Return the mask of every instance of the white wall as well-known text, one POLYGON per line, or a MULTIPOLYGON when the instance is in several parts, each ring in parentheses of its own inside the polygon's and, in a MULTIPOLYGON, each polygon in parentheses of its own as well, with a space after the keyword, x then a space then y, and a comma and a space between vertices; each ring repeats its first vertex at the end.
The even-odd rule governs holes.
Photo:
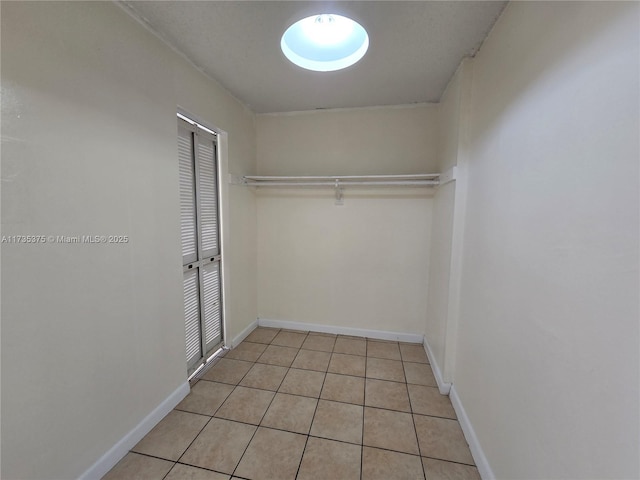
MULTIPOLYGON (((431 361, 439 384, 451 383, 453 371, 445 371, 445 355, 447 351, 447 331, 451 324, 449 320, 450 289, 452 261, 452 246, 456 201, 457 182, 450 182, 436 188, 433 203, 433 217, 429 275, 428 308, 426 319, 425 338, 432 355, 431 361)), ((439 172, 444 172, 458 165, 458 155, 461 127, 461 104, 464 84, 470 68, 470 59, 466 59, 460 66, 450 81, 438 107, 437 168, 439 172)), ((455 339, 449 339, 455 349, 455 339)))
POLYGON ((474 61, 472 106, 469 142, 468 186, 458 343, 454 386, 467 412, 482 447, 497 478, 638 478, 639 286, 638 282, 639 184, 639 6, 637 2, 514 2, 507 8, 474 61))
POLYGON ((315 111, 277 114, 257 115, 258 171, 260 175, 357 175, 431 173, 436 166, 437 104, 411 106, 377 107, 355 109, 319 110, 315 111))
MULTIPOLYGON (((393 188, 364 190, 344 189, 344 206, 335 205, 333 190, 260 190, 257 194, 258 216, 258 310, 261 318, 414 334, 423 332, 426 306, 432 200, 427 190, 393 188)), ((358 109, 257 116, 258 171, 265 175, 321 175, 431 173, 436 167, 437 106, 420 106, 358 109)))
MULTIPOLYGON (((186 380, 179 225, 178 178, 175 113, 178 105, 228 133, 228 170, 241 175, 255 172, 254 116, 213 81, 208 80, 115 5, 107 2, 49 3, 2 2, 2 235, 129 235, 129 243, 121 245, 52 244, 38 245, 2 245, 2 479, 77 478, 186 380)), ((250 192, 223 188, 228 206, 227 266, 232 270, 229 288, 230 334, 239 332, 255 319, 255 202, 250 192)))

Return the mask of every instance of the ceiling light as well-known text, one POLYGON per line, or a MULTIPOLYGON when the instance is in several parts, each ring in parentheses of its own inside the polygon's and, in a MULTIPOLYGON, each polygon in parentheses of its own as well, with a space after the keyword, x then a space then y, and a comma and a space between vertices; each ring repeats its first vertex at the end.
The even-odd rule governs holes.
POLYGON ((367 32, 360 24, 344 16, 333 14, 318 14, 300 20, 290 26, 285 32, 281 40, 281 48, 284 54, 291 62, 305 69, 317 71, 333 71, 346 68, 358 62, 365 54, 369 45, 369 40, 367 32))

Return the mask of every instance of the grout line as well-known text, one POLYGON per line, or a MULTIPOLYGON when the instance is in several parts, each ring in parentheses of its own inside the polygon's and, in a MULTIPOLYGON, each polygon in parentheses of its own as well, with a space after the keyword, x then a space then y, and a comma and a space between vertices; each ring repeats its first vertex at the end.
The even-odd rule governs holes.
POLYGON ((476 468, 477 470, 477 465, 460 462, 458 462, 441 458, 426 456, 421 456, 421 458, 426 458, 445 462, 455 464, 467 466, 476 468))
POLYGON ((418 413, 414 413, 413 415, 417 415, 427 417, 442 419, 447 420, 451 420, 459 423, 459 422, 456 418, 446 417, 435 415, 430 415, 418 413))
MULTIPOLYGON (((393 383, 403 385, 414 385, 412 384, 408 384, 407 382, 403 382, 401 381, 384 379, 372 377, 368 377, 365 379, 370 380, 372 380, 382 382, 393 383)), ((434 387, 433 387, 431 388, 436 388, 434 387)))
POLYGON ((180 460, 186 453, 196 440, 202 432, 211 421, 213 417, 210 417, 209 419, 194 438, 180 455, 176 461, 176 463, 180 461, 180 460))
POLYGON ((212 417, 212 419, 222 420, 225 421, 239 424, 252 427, 256 427, 256 429, 259 425, 254 424, 240 421, 238 420, 228 418, 220 417, 212 417))
POLYGON ((364 388, 363 400, 362 413, 362 424, 361 447, 361 455, 360 476, 360 480, 362 480, 363 473, 364 455, 364 437, 365 421, 366 389, 367 371, 368 355, 367 357, 368 349, 368 344, 369 343, 365 342, 365 365, 364 388))
MULTIPOLYGON (((407 395, 409 399, 411 414, 412 423, 414 427, 414 432, 418 449, 419 455, 421 455, 420 443, 415 422, 415 415, 414 411, 413 406, 409 392, 409 387, 408 389, 409 383, 405 382, 406 389, 407 391, 407 395)), ((423 476, 426 480, 426 472, 424 466, 424 462, 420 461, 423 473, 423 476)))
MULTIPOLYGON (((256 428, 250 440, 244 450, 233 470, 231 477, 233 477, 236 471, 243 459, 248 449, 256 435, 260 427, 260 423, 263 421, 264 417, 269 409, 275 398, 275 392, 259 422, 258 425, 254 425, 256 428)), ((243 422, 237 422, 240 423, 245 423, 243 422)))
POLYGON ((137 451, 130 450, 127 454, 127 455, 132 453, 138 455, 161 460, 173 463, 175 467, 175 464, 179 462, 178 461, 169 459, 146 453, 137 452, 137 451))
MULTIPOLYGON (((389 452, 402 454, 420 458, 422 458, 421 455, 408 452, 399 450, 395 450, 388 448, 378 446, 374 446, 362 444, 362 449, 367 448, 381 450, 389 452)), ((331 439, 327 439, 334 441, 351 445, 358 445, 348 442, 339 440, 331 439)), ((311 436, 317 438, 322 438, 324 437, 319 437, 311 436)), ((442 459, 435 459, 438 460, 444 460, 442 459)), ((430 458, 429 456, 424 458, 430 458)), ((458 463, 456 462, 450 462, 453 463, 458 463)), ((468 464, 463 464, 466 465, 468 464)))
POLYGON ((404 363, 405 362, 401 362, 402 367, 402 371, 404 380, 404 383, 409 383, 407 379, 404 363))
MULTIPOLYGON (((233 477, 243 458, 256 435, 265 416, 270 407, 274 400, 276 395, 276 392, 272 392, 274 393, 272 398, 264 412, 260 420, 256 426, 256 428, 250 440, 244 450, 233 470, 231 477, 233 477)), ((280 332, 282 330, 278 330, 278 331, 275 336, 271 339, 272 342, 280 332)), ((257 362, 253 362, 254 366, 257 362)), ((265 353, 268 348, 268 346, 266 350, 265 348, 265 353)), ((250 387, 246 387, 244 388, 248 388, 250 387)), ((238 423, 242 423, 244 422, 240 422, 238 423)), ((286 372, 285 375, 286 377, 286 372)))
POLYGON ((306 436, 305 443, 299 463, 295 478, 297 479, 306 450, 311 431, 315 418, 316 413, 319 405, 320 400, 320 396, 322 392, 327 375, 325 371, 323 380, 318 399, 316 400, 316 404, 310 425, 309 426, 309 431, 306 436))
POLYGON ((347 445, 355 446, 359 446, 361 447, 364 446, 360 443, 355 443, 344 440, 337 439, 328 437, 324 437, 316 435, 312 435, 310 433, 308 437, 321 440, 326 440, 328 441, 341 443, 347 445))
MULTIPOLYGON (((301 436, 309 436, 309 434, 307 433, 302 433, 297 431, 289 430, 279 427, 264 425, 260 424, 262 425, 257 425, 260 427, 264 429, 270 430, 274 430, 301 436)), ((244 423, 242 422, 237 422, 240 423, 244 423)), ((350 442, 346 442, 344 443, 348 443, 350 442)), ((285 395, 287 394, 282 394, 285 395)))
POLYGON ((332 349, 331 351, 318 349, 319 348, 311 348, 302 346, 301 348, 300 346, 300 350, 303 350, 317 352, 322 352, 331 354, 333 353, 332 349))
POLYGON ((313 395, 306 395, 298 393, 294 393, 282 391, 280 391, 282 384, 279 388, 279 393, 283 393, 283 394, 300 396, 306 398, 314 398, 319 401, 326 377, 326 372, 319 371, 305 370, 293 367, 292 366, 287 374, 288 375, 292 370, 306 372, 310 372, 323 375, 322 383, 319 391, 318 392, 317 396, 313 395))
POLYGON ((221 471, 206 467, 189 463, 181 461, 177 461, 176 464, 178 464, 187 466, 212 472, 218 473, 222 475, 228 475, 230 474, 221 471))
MULTIPOLYGON (((418 446, 418 453, 422 458, 422 450, 420 447, 420 440, 418 437, 418 430, 416 427, 416 419, 415 415, 412 410, 411 417, 411 423, 413 423, 413 433, 415 434, 416 438, 416 443, 418 446)), ((422 466, 422 474, 426 479, 427 477, 427 472, 425 472, 424 467, 424 461, 423 463, 421 459, 420 463, 422 466)))
MULTIPOLYGON (((213 417, 211 416, 200 414, 196 414, 201 416, 210 417, 207 421, 189 444, 179 456, 177 460, 173 460, 148 454, 135 451, 132 449, 129 450, 129 453, 134 453, 160 459, 167 461, 173 462, 175 467, 175 465, 191 446, 209 423, 213 417)), ((186 413, 195 414, 197 413, 191 412, 184 412, 186 413)), ((170 469, 167 475, 172 470, 170 469)), ((174 408, 172 411, 176 410, 174 408)))
POLYGON ((158 459, 170 462, 175 464, 177 461, 153 455, 146 453, 139 452, 131 450, 127 453, 132 453, 137 455, 141 455, 147 457, 158 459))
POLYGON ((173 464, 171 468, 169 470, 162 478, 162 480, 166 479, 166 478, 171 472, 175 467, 177 464, 177 462, 173 462, 173 464))

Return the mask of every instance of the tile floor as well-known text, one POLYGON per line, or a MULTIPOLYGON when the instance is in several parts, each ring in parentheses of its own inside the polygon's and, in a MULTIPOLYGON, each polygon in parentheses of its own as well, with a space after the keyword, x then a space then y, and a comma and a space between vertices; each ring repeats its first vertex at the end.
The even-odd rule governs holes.
POLYGON ((476 480, 480 478, 448 397, 440 395, 422 345, 258 327, 237 347, 218 360, 192 387, 192 392, 115 466, 103 479, 227 480, 232 479, 270 480, 435 479, 476 480))

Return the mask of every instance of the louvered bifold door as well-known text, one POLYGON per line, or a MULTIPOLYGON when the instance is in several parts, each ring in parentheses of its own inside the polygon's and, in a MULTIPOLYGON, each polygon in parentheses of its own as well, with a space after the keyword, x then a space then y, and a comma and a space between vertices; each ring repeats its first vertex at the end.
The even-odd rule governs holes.
POLYGON ((187 366, 191 373, 222 340, 222 316, 219 231, 216 136, 180 119, 178 123, 178 148, 180 180, 180 196, 181 230, 184 283, 184 304, 187 366))
POLYGON ((198 134, 197 152, 198 160, 199 194, 199 212, 201 229, 202 257, 207 257, 219 255, 218 237, 218 211, 217 188, 216 161, 216 143, 205 133, 198 134))
POLYGON ((197 129, 195 134, 197 139, 195 143, 197 204, 198 220, 199 251, 198 255, 201 290, 203 349, 206 355, 222 341, 222 315, 220 271, 219 225, 218 218, 217 145, 215 136, 201 129, 197 129))

